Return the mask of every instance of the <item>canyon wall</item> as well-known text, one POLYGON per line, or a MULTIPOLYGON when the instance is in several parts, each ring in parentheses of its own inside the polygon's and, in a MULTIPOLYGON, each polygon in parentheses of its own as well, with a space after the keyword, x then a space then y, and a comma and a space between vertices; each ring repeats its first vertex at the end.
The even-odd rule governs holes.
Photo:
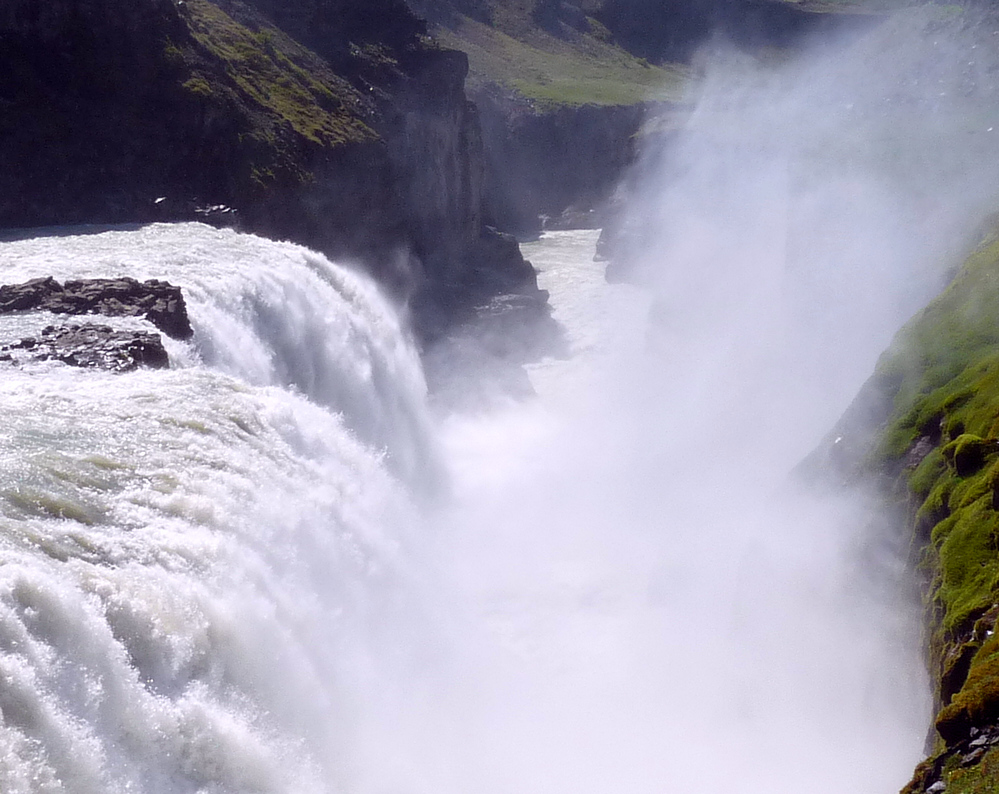
POLYGON ((16 0, 0 10, 0 227, 25 227, 199 219, 300 242, 335 257, 362 263, 400 300, 412 300, 417 331, 429 337, 486 297, 514 292, 543 315, 545 300, 520 252, 483 224, 481 195, 484 164, 477 114, 463 93, 466 56, 426 43, 423 23, 400 2, 385 0, 363 4, 218 0, 140 0, 125 7, 107 0, 54 0, 45 4, 16 0))

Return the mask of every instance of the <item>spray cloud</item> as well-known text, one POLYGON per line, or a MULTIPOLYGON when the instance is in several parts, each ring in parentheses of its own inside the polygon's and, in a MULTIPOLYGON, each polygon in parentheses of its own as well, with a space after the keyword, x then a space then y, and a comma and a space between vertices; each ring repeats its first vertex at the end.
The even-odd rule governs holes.
MULTIPOLYGON (((928 722, 928 690, 920 660, 918 614, 893 532, 867 494, 801 492, 788 475, 833 426, 902 322, 939 290, 995 199, 999 107, 990 21, 928 7, 891 17, 848 41, 825 42, 780 63, 764 63, 720 46, 704 54, 693 112, 675 134, 654 136, 626 188, 628 219, 611 272, 638 284, 599 285, 599 269, 586 265, 587 232, 562 233, 530 251, 575 351, 570 362, 547 362, 531 370, 540 399, 483 416, 451 416, 444 431, 456 479, 456 501, 435 518, 428 553, 439 572, 450 694, 413 720, 423 734, 412 756, 439 759, 444 778, 427 780, 427 788, 495 792, 606 791, 882 792, 899 789, 920 756, 928 722), (463 761, 449 765, 447 745, 463 761)), ((373 787, 394 790, 419 765, 402 760, 373 787)))

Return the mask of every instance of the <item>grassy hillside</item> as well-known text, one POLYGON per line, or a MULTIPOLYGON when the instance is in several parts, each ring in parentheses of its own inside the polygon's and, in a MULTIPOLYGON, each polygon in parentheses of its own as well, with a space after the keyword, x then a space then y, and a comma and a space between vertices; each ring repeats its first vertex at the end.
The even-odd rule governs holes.
POLYGON ((470 87, 474 93, 491 84, 547 105, 617 105, 681 99, 691 55, 719 29, 730 39, 751 49, 791 48, 812 32, 862 21, 879 0, 683 0, 574 0, 408 0, 413 7, 431 21, 431 33, 445 45, 468 53, 471 68, 470 87))
POLYGON ((413 6, 431 20, 431 34, 445 46, 463 51, 470 57, 469 89, 474 93, 492 85, 547 106, 592 104, 599 105, 625 105, 646 101, 679 100, 688 68, 679 64, 654 64, 627 51, 614 41, 614 36, 594 15, 603 3, 593 0, 576 4, 553 4, 545 0, 413 0, 413 6))
POLYGON ((582 104, 619 105, 642 102, 680 99, 688 69, 680 64, 656 66, 601 38, 601 30, 595 22, 594 33, 581 33, 565 38, 556 37, 538 28, 532 29, 508 24, 510 32, 464 16, 455 22, 451 28, 437 27, 433 33, 443 45, 467 52, 470 64, 469 87, 473 92, 494 83, 544 104, 578 105, 582 104))

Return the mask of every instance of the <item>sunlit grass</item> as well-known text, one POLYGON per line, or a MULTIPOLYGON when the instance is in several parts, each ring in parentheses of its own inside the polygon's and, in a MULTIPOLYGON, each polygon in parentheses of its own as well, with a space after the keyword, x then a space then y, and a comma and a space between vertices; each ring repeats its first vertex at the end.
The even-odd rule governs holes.
POLYGON ((462 50, 468 54, 471 72, 469 82, 473 89, 489 83, 497 84, 543 104, 566 105, 627 105, 645 101, 680 100, 689 71, 683 66, 655 66, 595 37, 581 35, 571 40, 563 40, 536 30, 525 33, 522 38, 516 38, 495 28, 470 20, 465 20, 454 30, 441 29, 434 34, 444 46, 462 50))

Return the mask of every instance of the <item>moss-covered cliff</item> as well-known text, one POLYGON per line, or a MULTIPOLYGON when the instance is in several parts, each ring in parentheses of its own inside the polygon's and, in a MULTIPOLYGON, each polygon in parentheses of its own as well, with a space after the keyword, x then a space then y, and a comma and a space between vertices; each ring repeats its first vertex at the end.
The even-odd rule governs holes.
POLYGON ((964 794, 995 791, 999 786, 999 634, 995 634, 999 613, 999 310, 999 227, 994 227, 962 267, 945 291, 902 329, 834 433, 825 454, 846 476, 878 479, 910 538, 911 561, 922 585, 926 617, 927 663, 935 689, 934 725, 929 738, 931 753, 904 791, 964 794))

